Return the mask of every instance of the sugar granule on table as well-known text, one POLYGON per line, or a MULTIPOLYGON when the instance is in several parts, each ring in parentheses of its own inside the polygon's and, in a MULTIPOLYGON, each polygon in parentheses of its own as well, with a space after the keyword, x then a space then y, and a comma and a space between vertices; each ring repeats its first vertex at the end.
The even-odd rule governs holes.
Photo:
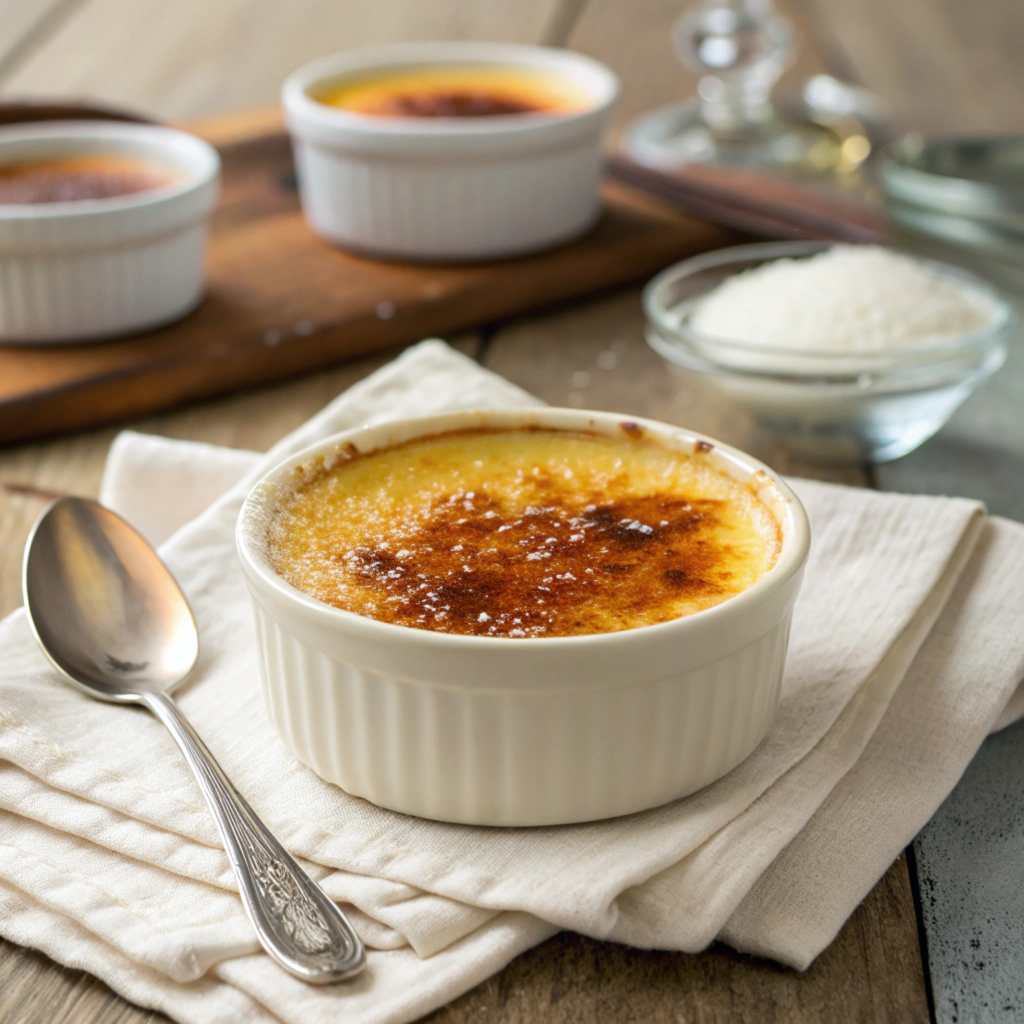
POLYGON ((702 335, 758 346, 840 353, 907 348, 980 331, 993 323, 996 315, 985 293, 932 269, 929 264, 878 246, 839 245, 807 259, 779 259, 739 274, 723 282, 695 305, 689 323, 702 335))

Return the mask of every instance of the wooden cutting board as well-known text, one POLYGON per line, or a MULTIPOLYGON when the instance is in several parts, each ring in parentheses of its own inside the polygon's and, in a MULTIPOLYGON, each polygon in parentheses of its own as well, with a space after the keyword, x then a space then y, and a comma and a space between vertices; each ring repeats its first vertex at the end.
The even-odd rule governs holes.
POLYGON ((213 220, 208 255, 208 295, 198 310, 175 325, 142 335, 106 342, 73 345, 0 348, 0 444, 153 412, 196 399, 268 382, 379 349, 452 333, 650 275, 679 258, 728 243, 733 237, 724 229, 662 206, 621 185, 608 183, 602 222, 583 239, 543 255, 468 265, 415 265, 358 258, 326 245, 308 230, 300 213, 288 140, 276 111, 250 113, 190 127, 219 147, 224 162, 223 195, 213 220))

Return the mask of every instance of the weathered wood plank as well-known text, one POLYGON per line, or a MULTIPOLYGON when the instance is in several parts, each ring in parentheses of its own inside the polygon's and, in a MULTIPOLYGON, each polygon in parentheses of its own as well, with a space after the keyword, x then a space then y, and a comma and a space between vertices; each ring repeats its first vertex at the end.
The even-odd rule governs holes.
POLYGON ((8 77, 0 76, 4 91, 55 96, 83 96, 141 110, 161 119, 179 120, 276 101, 283 77, 309 59, 365 44, 418 39, 487 39, 524 42, 542 42, 560 17, 561 0, 521 0, 513 5, 501 0, 390 0, 386 3, 338 0, 326 6, 319 0, 217 0, 216 4, 205 0, 93 0, 75 12, 8 77))
POLYGON ((7 1024, 170 1024, 162 1014, 140 1008, 118 997, 101 981, 85 972, 65 968, 51 961, 39 952, 19 947, 0 939, 0 1019, 7 1024))
POLYGON ((984 1021, 988 1024, 1013 1024, 1024 1018, 1024 974, 1019 953, 1024 946, 1024 916, 1020 913, 1024 869, 1024 723, 1019 723, 985 741, 959 784, 914 842, 937 1024, 956 1024, 963 1021, 984 1021))

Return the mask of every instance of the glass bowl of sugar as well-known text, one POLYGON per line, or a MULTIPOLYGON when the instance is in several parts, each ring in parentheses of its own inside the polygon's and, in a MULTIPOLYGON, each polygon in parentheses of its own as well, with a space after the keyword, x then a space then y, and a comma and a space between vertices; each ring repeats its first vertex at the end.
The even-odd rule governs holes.
POLYGON ((939 430, 965 398, 1004 363, 1012 309, 989 286, 965 271, 877 246, 800 242, 779 242, 734 247, 703 254, 670 267, 649 283, 643 295, 648 344, 691 381, 695 376, 726 399, 747 408, 761 427, 780 438, 793 452, 810 461, 840 463, 885 462, 907 454, 939 430))

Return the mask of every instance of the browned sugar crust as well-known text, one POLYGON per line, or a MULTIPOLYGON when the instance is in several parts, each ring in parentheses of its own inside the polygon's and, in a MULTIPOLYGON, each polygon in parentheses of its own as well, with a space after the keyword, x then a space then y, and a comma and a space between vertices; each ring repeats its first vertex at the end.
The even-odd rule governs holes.
MULTIPOLYGON (((748 586, 774 562, 779 544, 778 525, 749 490, 711 469, 702 455, 680 455, 645 441, 619 441, 553 431, 462 432, 433 439, 450 448, 455 437, 469 455, 484 455, 498 444, 523 442, 524 458, 514 482, 479 470, 468 474, 472 487, 446 487, 447 458, 440 458, 431 494, 420 493, 398 517, 389 505, 384 520, 363 530, 333 527, 331 514, 315 507, 327 494, 341 492, 346 475, 381 452, 329 467, 307 467, 302 481, 281 507, 267 538, 276 570, 300 589, 329 604, 391 623, 473 636, 545 637, 608 632, 661 622, 720 603, 748 586), (615 468, 615 456, 644 452, 647 461, 631 469, 633 478, 655 468, 663 476, 678 462, 683 478, 692 459, 703 460, 696 477, 723 495, 646 488, 643 479, 630 479, 630 469, 615 468), (567 452, 561 460, 553 455, 561 433, 567 452), (587 460, 601 465, 587 478, 587 460)), ((404 448, 420 470, 430 462, 430 445, 420 440, 388 450, 387 460, 380 460, 390 473, 404 448)))
POLYGON ((481 90, 437 90, 395 94, 372 106, 363 112, 380 116, 432 118, 507 116, 512 114, 537 113, 551 108, 512 97, 491 94, 481 90))
POLYGON ((172 181, 172 175, 161 172, 144 161, 115 158, 89 158, 42 161, 0 166, 0 204, 37 204, 117 197, 163 186, 172 181))

